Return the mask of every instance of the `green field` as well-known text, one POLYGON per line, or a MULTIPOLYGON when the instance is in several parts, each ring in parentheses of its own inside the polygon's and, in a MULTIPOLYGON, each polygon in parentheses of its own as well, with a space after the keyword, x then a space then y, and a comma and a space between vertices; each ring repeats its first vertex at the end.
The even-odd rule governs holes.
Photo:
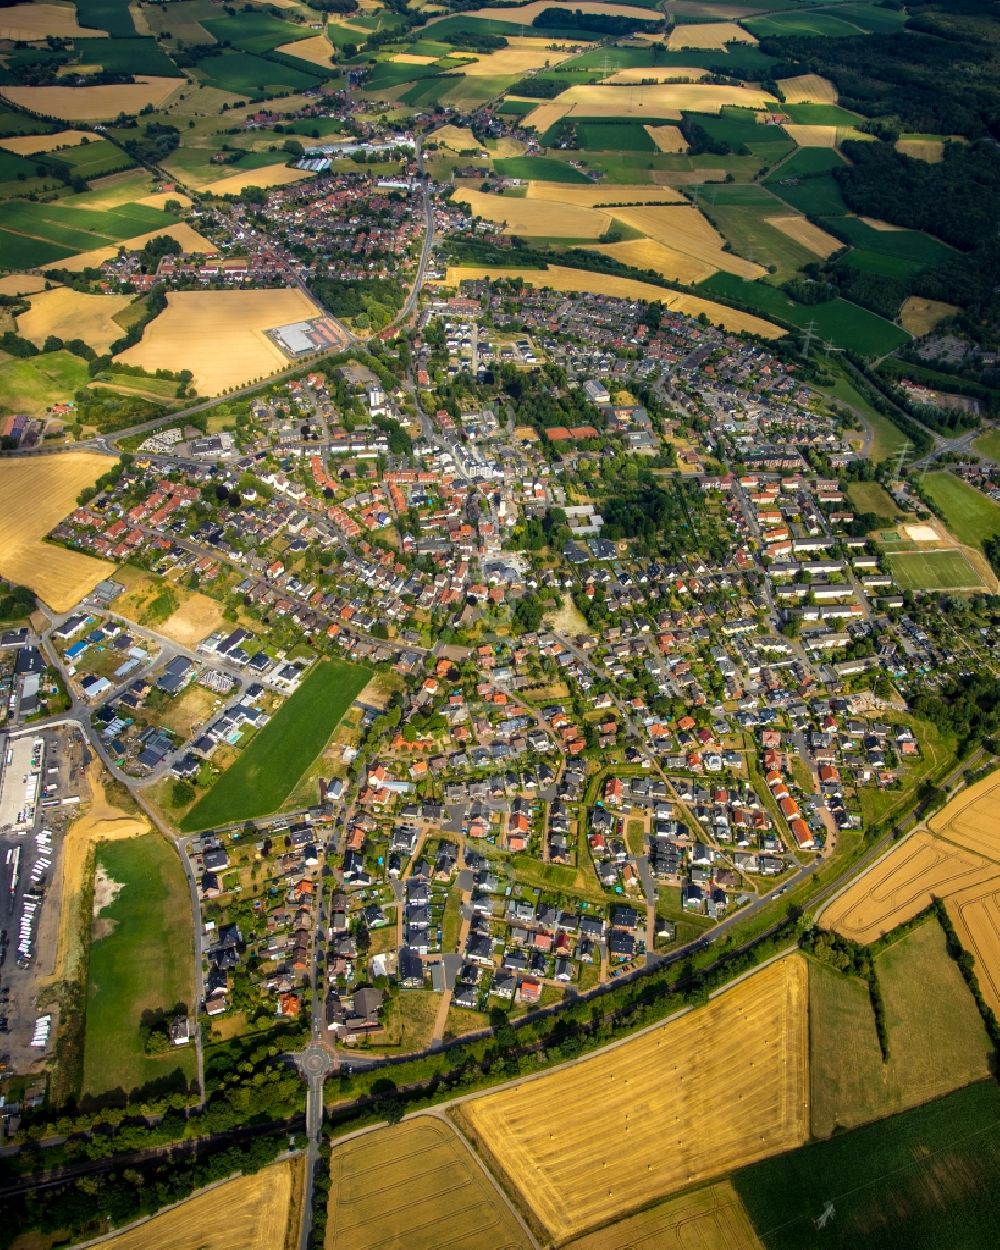
POLYGON ((305 71, 279 60, 271 60, 243 51, 226 51, 221 55, 202 59, 192 74, 208 85, 256 99, 284 92, 301 92, 316 87, 324 75, 305 71))
POLYGON ((102 139, 62 150, 57 155, 56 159, 69 166, 72 174, 88 181, 112 173, 132 167, 136 162, 113 143, 102 139))
POLYGON ((522 179, 564 183, 586 183, 590 180, 582 173, 566 163, 549 157, 509 157, 494 160, 495 171, 499 174, 509 177, 522 179))
POLYGON ((636 120, 610 121, 581 119, 575 122, 575 131, 579 148, 583 150, 622 152, 658 152, 656 145, 644 127, 644 123, 636 120))
POLYGON ((238 757, 233 765, 185 816, 180 827, 189 832, 229 822, 250 819, 276 811, 303 774, 325 746, 333 730, 372 674, 367 668, 332 659, 318 664, 271 720, 238 757))
POLYGON ((975 548, 980 547, 986 538, 1000 536, 1000 506, 976 489, 948 472, 934 472, 923 475, 922 486, 927 495, 941 511, 949 528, 962 543, 975 548))
POLYGON ((815 218, 846 215, 847 208, 835 179, 829 174, 802 174, 788 167, 798 158, 798 154, 793 156, 775 172, 774 176, 766 180, 765 185, 784 201, 806 215, 815 218))
POLYGON ((128 5, 119 0, 75 0, 79 26, 107 31, 111 36, 129 38, 137 35, 128 5))
POLYGON ((899 11, 885 9, 874 5, 858 4, 834 7, 833 11, 786 12, 742 20, 742 24, 758 38, 797 36, 855 37, 862 33, 887 32, 899 29, 906 19, 906 15, 899 11))
POLYGON ((994 429, 983 435, 975 440, 973 447, 977 454, 1000 463, 1000 430, 994 429))
POLYGON ((905 590, 942 590, 979 589, 983 581, 963 553, 957 550, 938 551, 906 551, 889 553, 888 558, 892 574, 898 585, 905 590))
POLYGON ((86 65, 100 65, 106 72, 138 74, 167 77, 182 77, 180 71, 153 38, 91 38, 74 40, 73 46, 76 53, 76 63, 86 65))
POLYGON ((22 413, 33 416, 41 415, 51 404, 71 400, 78 389, 86 385, 90 375, 87 362, 69 352, 62 350, 24 358, 11 358, 0 363, 0 413, 22 413))
POLYGON ((89 963, 82 1091, 97 1097, 119 1089, 127 1093, 155 1081, 176 1082, 186 1089, 195 1074, 195 1047, 174 1048, 162 1055, 146 1055, 140 1028, 144 1012, 172 1011, 179 1004, 193 1011, 193 945, 191 901, 187 880, 178 854, 159 833, 99 845, 96 866, 121 889, 95 920, 89 963))
POLYGON ((713 184, 697 190, 697 204, 731 245, 734 253, 767 267, 775 266, 775 280, 784 281, 803 266, 816 260, 816 255, 767 222, 766 217, 787 215, 787 206, 758 184, 713 184))
POLYGON ((858 511, 874 513, 882 523, 888 525, 901 518, 903 514, 887 491, 878 482, 851 482, 848 487, 848 495, 851 502, 858 511))
POLYGON ((773 182, 780 179, 801 178, 828 173, 832 169, 844 166, 844 161, 835 148, 800 148, 793 152, 791 156, 781 164, 780 170, 776 170, 768 181, 773 182))
POLYGON ((821 385, 816 388, 835 401, 852 409, 872 428, 873 436, 869 458, 878 463, 897 453, 908 440, 901 430, 890 420, 874 408, 857 390, 843 373, 838 372, 833 383, 821 385))
POLYGON ((24 134, 43 134, 52 133, 57 129, 56 125, 16 112, 0 104, 0 136, 8 136, 24 134))
POLYGON ((101 246, 176 223, 177 217, 157 209, 137 204, 125 204, 113 209, 96 210, 58 203, 31 204, 23 202, 0 203, 0 233, 4 247, 4 263, 10 267, 30 263, 16 258, 40 249, 37 244, 47 245, 48 256, 37 264, 101 246))
POLYGON ((995 1182, 1000 1172, 1000 1088, 992 1081, 983 1081, 919 1108, 753 1165, 736 1173, 733 1183, 767 1250, 798 1250, 819 1246, 827 1250, 981 1250, 994 1244, 1000 1221, 1000 1191, 995 1182), (814 1225, 828 1202, 834 1205, 834 1216, 819 1233, 814 1225))
MULTIPOLYGON (((270 52, 275 48, 295 40, 309 37, 315 33, 306 26, 281 20, 267 13, 251 11, 235 13, 231 16, 214 20, 203 20, 200 24, 221 42, 226 42, 236 49, 253 53, 270 52)), ((355 34, 355 43, 363 42, 363 37, 355 34)))

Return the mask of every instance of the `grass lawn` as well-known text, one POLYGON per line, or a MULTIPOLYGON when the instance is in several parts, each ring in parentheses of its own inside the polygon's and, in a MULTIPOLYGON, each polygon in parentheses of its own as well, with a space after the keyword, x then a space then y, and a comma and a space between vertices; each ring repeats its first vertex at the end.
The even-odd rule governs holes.
POLYGON ((887 524, 899 519, 904 515, 887 491, 878 482, 853 482, 848 485, 848 495, 852 504, 861 512, 871 512, 887 524))
POLYGON ((1000 536, 1000 507, 985 495, 948 472, 927 473, 922 479, 923 488, 930 499, 941 509, 949 528, 960 541, 971 547, 980 547, 986 538, 1000 536))
POLYGON ((70 400, 78 389, 86 384, 89 378, 87 362, 63 349, 26 358, 11 358, 0 363, 0 411, 41 415, 50 404, 70 400))
POLYGON ((371 677, 369 668, 333 660, 320 663, 226 772, 183 819, 182 828, 189 832, 233 821, 249 819, 276 811, 325 744, 346 710, 371 677))
POLYGON ((1000 462, 1000 430, 994 429, 975 440, 973 447, 977 454, 995 461, 1000 462))
POLYGON ((899 586, 905 590, 944 590, 979 589, 982 585, 982 578, 960 550, 926 551, 910 551, 893 553, 888 556, 892 573, 899 586))
POLYGON ((799 1250, 803 1247, 822 1246, 828 1250, 856 1250, 863 1246, 889 1250, 929 1250, 933 1246, 954 1250, 979 1250, 994 1243, 1000 1216, 1000 1193, 994 1181, 1000 1170, 1000 1090, 995 1083, 984 1081, 917 1109, 753 1165, 737 1173, 733 1182, 767 1250, 799 1250), (828 1202, 834 1203, 835 1215, 818 1237, 814 1223, 828 1202))
POLYGON ((98 1096, 120 1088, 127 1093, 154 1081, 186 1086, 195 1075, 194 1047, 176 1048, 162 1055, 146 1055, 140 1027, 144 1011, 172 1011, 179 1003, 192 1010, 193 942, 191 904, 187 882, 178 855, 161 835, 149 834, 139 838, 101 844, 97 854, 97 867, 121 888, 115 899, 102 909, 95 922, 90 955, 85 1027, 83 1093, 98 1096))

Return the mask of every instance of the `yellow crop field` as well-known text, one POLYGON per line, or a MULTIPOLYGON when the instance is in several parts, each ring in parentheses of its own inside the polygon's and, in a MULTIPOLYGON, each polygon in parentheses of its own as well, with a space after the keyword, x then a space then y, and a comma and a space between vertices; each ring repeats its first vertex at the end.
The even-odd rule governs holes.
POLYGON ((302 1168, 305 1160, 297 1159, 274 1164, 250 1176, 242 1176, 200 1194, 118 1236, 102 1243, 106 1250, 155 1250, 160 1247, 176 1250, 234 1250, 283 1250, 292 1203, 293 1173, 302 1168))
POLYGON ((277 164, 230 175, 198 188, 201 192, 215 196, 238 195, 245 187, 260 187, 267 188, 285 185, 313 177, 311 171, 295 169, 285 165, 277 164))
POLYGON ((969 851, 1000 862, 1000 769, 997 769, 959 794, 928 822, 930 830, 969 851))
POLYGON ((944 139, 916 139, 900 138, 895 143, 896 150, 905 155, 922 160, 929 163, 940 163, 943 158, 944 139))
MULTIPOLYGON (((760 88, 740 85, 722 85, 698 83, 664 83, 645 86, 596 83, 574 85, 560 95, 554 104, 567 109, 571 106, 578 115, 593 118, 616 117, 650 117, 667 120, 678 120, 681 110, 718 114, 725 104, 754 109, 766 107, 776 103, 771 96, 760 88)), ((534 125, 534 113, 529 116, 534 125)))
POLYGON ((835 148, 837 144, 838 128, 834 125, 813 125, 784 123, 783 128, 799 147, 835 148))
POLYGON ((31 294, 45 289, 46 280, 39 275, 31 274, 11 273, 0 277, 0 295, 9 296, 31 294))
POLYGON ((189 196, 177 191, 159 192, 140 197, 136 202, 154 208, 163 209, 168 202, 173 202, 178 204, 183 208, 191 207, 192 201, 189 196))
POLYGON ((131 296, 108 294, 94 295, 76 291, 66 287, 59 287, 31 296, 29 311, 16 319, 19 335, 41 346, 50 334, 64 340, 81 338, 100 355, 105 354, 112 343, 122 337, 122 327, 112 319, 132 302, 131 296))
POLYGON ((687 151, 687 143, 678 127, 669 124, 661 125, 647 125, 643 128, 653 140, 659 151, 670 153, 681 153, 687 151))
POLYGON ((554 212, 552 203, 544 200, 489 194, 464 187, 453 195, 455 200, 467 204, 473 214, 504 225, 507 232, 521 235, 550 236, 554 235, 565 238, 596 239, 607 230, 611 223, 610 215, 605 211, 567 203, 559 203, 558 212, 554 212))
POLYGON ((140 250, 146 242, 155 237, 166 235, 177 240, 180 244, 184 252, 214 254, 217 246, 202 236, 185 222, 141 234, 121 242, 90 250, 59 261, 59 268, 74 272, 78 272, 84 269, 98 266, 105 261, 116 256, 120 248, 124 246, 128 250, 140 250))
POLYGON ((522 74, 546 66, 554 66, 567 59, 571 54, 568 49, 559 50, 551 48, 545 39, 521 39, 521 46, 508 46, 495 51, 479 55, 475 61, 471 61, 456 72, 468 77, 490 77, 522 74))
POLYGON ((776 82, 788 104, 807 103, 824 103, 835 104, 839 101, 835 86, 827 79, 815 74, 806 74, 777 80, 776 82))
POLYGON ((738 1195, 729 1182, 721 1182, 669 1200, 568 1243, 566 1250, 764 1250, 738 1195))
POLYGON ((598 185, 562 184, 531 180, 527 184, 527 198, 590 207, 606 205, 655 203, 660 204, 673 202, 681 204, 689 203, 680 194, 668 187, 618 184, 602 186, 598 185))
POLYGON ((89 132, 71 129, 47 135, 19 135, 0 139, 0 147, 15 154, 28 156, 41 152, 49 152, 62 148, 76 146, 94 138, 89 132))
POLYGON ((24 86, 12 85, 0 87, 0 95, 21 108, 65 121, 102 121, 116 118, 120 113, 137 114, 147 105, 162 107, 170 96, 186 85, 185 79, 136 75, 136 82, 129 84, 105 84, 79 87, 65 86, 24 86))
POLYGON ((749 280, 763 276, 765 271, 762 267, 724 250, 725 241, 703 214, 694 205, 680 205, 627 207, 613 210, 616 218, 654 240, 703 264, 732 273, 749 280))
POLYGON ((669 49, 674 50, 691 48, 702 49, 724 49, 727 43, 757 44, 756 38, 736 23, 731 21, 703 23, 678 25, 673 27, 666 42, 669 49))
POLYGON ((650 239, 640 239, 611 244, 601 244, 592 249, 633 267, 654 270, 662 277, 687 284, 693 284, 708 278, 717 271, 715 266, 650 239))
POLYGON ((772 226, 820 257, 826 258, 843 247, 843 243, 801 215, 791 214, 765 218, 766 223, 772 226))
POLYGON ((66 6, 49 3, 24 3, 0 10, 0 40, 33 41, 44 40, 49 35, 68 38, 89 37, 107 37, 106 31, 81 27, 78 23, 75 6, 66 6))
POLYGON ((324 31, 306 39, 292 41, 277 48, 277 52, 314 64, 329 68, 336 58, 336 50, 324 31))
POLYGON ((899 322, 906 331, 915 336, 926 334, 935 328, 942 320, 955 315, 960 311, 959 307, 942 301, 931 300, 916 296, 908 296, 900 308, 899 322))
MULTIPOLYGON (((515 14, 510 7, 486 7, 469 11, 464 16, 477 19, 510 22, 515 21, 530 27, 535 18, 546 9, 552 7, 551 0, 532 0, 531 3, 518 7, 515 14)), ((647 21, 656 20, 656 15, 647 9, 626 5, 603 3, 599 0, 572 0, 572 10, 591 14, 613 14, 647 21)), ((435 23, 432 21, 427 23, 426 29, 432 31, 435 23)))
POLYGON ((79 492, 109 470, 114 461, 105 456, 82 452, 0 461, 0 573, 9 580, 29 587, 57 612, 66 612, 97 583, 112 573, 115 567, 108 562, 42 542, 45 536, 74 509, 79 492))
POLYGON ((703 68, 693 67, 674 67, 664 68, 647 66, 621 69, 601 80, 605 84, 617 85, 626 84, 676 82, 684 80, 699 81, 709 72, 703 68))
POLYGON ((554 101, 540 104, 524 117, 521 125, 533 128, 541 135, 549 128, 571 112, 571 106, 554 101))
POLYGON ((682 1188, 801 1144, 808 1137, 807 968, 795 955, 768 966, 695 1011, 562 1070, 462 1104, 457 1114, 555 1240, 562 1240, 682 1188))
POLYGON ((229 387, 242 385, 275 372, 290 362, 263 331, 321 315, 321 310, 298 289, 273 290, 180 291, 168 293, 166 309, 147 327, 141 340, 116 358, 127 364, 137 364, 153 373, 158 367, 174 368, 179 360, 193 373, 195 387, 200 395, 215 395, 229 387))
POLYGON ((944 842, 924 831, 919 831, 898 845, 833 901, 821 915, 821 925, 859 942, 869 942, 901 924, 928 906, 933 897, 946 897, 960 890, 979 884, 997 873, 997 866, 979 856, 944 842))
POLYGON ((453 125, 447 125, 435 131, 429 138, 431 142, 435 142, 458 152, 470 150, 480 151, 481 145, 468 127, 460 127, 453 125))
POLYGON ((401 52, 394 54, 391 58, 393 63, 413 65, 422 65, 431 64, 441 58, 401 52))
POLYGON ((890 232, 903 230, 905 228, 879 219, 871 217, 861 216, 858 218, 873 229, 890 232))
POLYGON ((326 1239, 327 1250, 371 1250, 405 1245, 407 1250, 529 1250, 531 1242, 507 1203, 451 1126, 433 1116, 422 1116, 391 1127, 382 1128, 334 1147, 331 1163, 333 1181, 330 1193, 330 1211, 326 1239))
POLYGON ((975 969, 981 990, 988 1004, 995 1013, 1000 1013, 1000 874, 950 896, 946 901, 946 908, 963 946, 975 958, 975 969))

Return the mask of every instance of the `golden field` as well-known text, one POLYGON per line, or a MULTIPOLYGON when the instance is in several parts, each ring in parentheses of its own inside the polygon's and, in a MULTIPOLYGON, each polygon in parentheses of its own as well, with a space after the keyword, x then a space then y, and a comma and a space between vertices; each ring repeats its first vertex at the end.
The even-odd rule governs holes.
POLYGON ((672 50, 692 48, 701 49, 724 49, 727 43, 757 44, 756 38, 735 22, 731 21, 714 22, 679 25, 674 26, 666 41, 667 47, 672 50))
POLYGON ((33 41, 44 40, 48 36, 72 38, 86 37, 107 38, 107 31, 80 27, 74 7, 47 3, 22 3, 0 10, 0 40, 33 41))
POLYGON ((721 1182, 667 1201, 568 1243, 567 1250, 764 1250, 738 1196, 729 1182, 721 1182))
POLYGON ((208 635, 222 628, 225 620, 222 604, 205 595, 129 567, 123 567, 117 578, 126 586, 126 592, 115 602, 116 612, 142 626, 146 626, 184 646, 193 648, 208 635), (177 609, 164 621, 152 618, 149 612, 149 604, 160 595, 166 584, 178 603, 177 609))
POLYGON ((62 148, 76 146, 87 140, 95 138, 89 132, 71 129, 51 134, 19 135, 0 139, 0 148, 19 155, 29 156, 41 152, 50 152, 62 148))
POLYGON ((46 279, 39 275, 23 273, 13 273, 0 276, 0 295, 9 296, 31 294, 45 289, 46 279))
POLYGON ((467 77, 484 77, 518 75, 544 67, 556 65, 566 60, 572 53, 566 49, 560 50, 552 48, 547 39, 524 37, 506 47, 487 53, 477 54, 477 59, 453 71, 467 77))
POLYGON ((896 150, 905 155, 931 163, 938 163, 942 161, 943 157, 944 139, 914 139, 900 138, 895 143, 896 150))
POLYGON ((661 204, 671 202, 686 204, 687 200, 677 192, 668 187, 651 186, 647 184, 635 185, 614 184, 605 186, 576 184, 562 184, 531 180, 527 182, 527 199, 553 201, 562 204, 596 207, 604 205, 657 203, 661 204))
POLYGON ((304 1167, 304 1159, 300 1158, 273 1164, 253 1175, 239 1177, 187 1200, 128 1231, 101 1243, 108 1250, 213 1250, 283 1250, 292 1203, 293 1175, 304 1167))
POLYGON ((592 249, 633 267, 641 269, 652 269, 664 278, 690 285, 708 278, 718 270, 712 265, 650 239, 639 239, 610 244, 600 244, 592 249))
POLYGON ((803 959, 793 955, 763 969, 697 1010, 562 1070, 462 1104, 456 1114, 555 1240, 565 1239, 685 1187, 802 1144, 808 1137, 807 970, 803 959))
MULTIPOLYGON (((517 8, 516 15, 510 7, 486 7, 469 11, 463 16, 484 20, 511 22, 516 21, 529 27, 536 17, 546 9, 552 7, 551 0, 532 0, 532 2, 517 8)), ((572 0, 572 9, 591 14, 606 14, 610 12, 623 16, 648 21, 657 20, 657 14, 650 10, 633 6, 603 3, 598 0, 572 0)), ((433 32, 434 20, 427 23, 426 29, 433 32)))
POLYGON ((835 86, 827 79, 815 74, 806 74, 777 80, 776 82, 788 104, 807 103, 824 103, 835 104, 839 101, 835 86))
POLYGON ((700 297, 675 292, 638 280, 551 265, 546 269, 514 268, 507 269, 478 266, 449 266, 445 282, 452 287, 465 280, 520 278, 530 284, 565 292, 585 292, 620 298, 659 302, 672 311, 695 317, 703 312, 712 323, 734 332, 754 334, 766 339, 778 339, 786 333, 783 329, 761 318, 700 297))
POLYGON ((699 81, 707 75, 708 71, 703 68, 689 67, 632 67, 619 70, 600 81, 605 84, 616 85, 628 84, 677 82, 682 80, 699 81))
POLYGON ((960 311, 957 306, 941 301, 931 300, 916 296, 909 296, 904 300, 899 313, 899 322, 908 333, 917 336, 929 333, 943 320, 956 314, 960 311))
POLYGON ((957 795, 939 812, 929 820, 928 826, 934 833, 967 850, 1000 862, 1000 768, 957 795))
POLYGON ((700 262, 750 280, 763 276, 766 271, 760 266, 724 250, 725 241, 699 209, 689 204, 673 205, 652 205, 614 209, 614 216, 625 224, 640 231, 649 238, 700 262))
POLYGON ((765 222, 800 244, 821 258, 826 258, 845 246, 842 242, 799 214, 788 214, 765 218, 765 222))
POLYGON ((687 143, 678 127, 669 124, 661 125, 647 125, 643 128, 653 140, 660 152, 673 153, 682 153, 687 151, 687 143))
POLYGON ((946 901, 946 909, 962 945, 974 957, 976 974, 984 998, 994 1012, 1000 1014, 1000 873, 978 884, 953 894, 946 901))
POLYGON ((117 357, 122 363, 139 365, 151 373, 161 367, 174 368, 180 360, 193 373, 197 393, 206 396, 265 377, 290 363, 263 331, 321 315, 321 310, 298 289, 265 290, 180 291, 168 293, 166 309, 148 325, 140 342, 117 357))
POLYGON ((413 65, 420 65, 433 64, 439 57, 399 52, 392 55, 391 59, 393 63, 413 65))
POLYGON ((526 117, 524 124, 534 126, 541 131, 571 111, 588 118, 625 117, 651 117, 661 120, 679 120, 681 110, 717 114, 725 104, 756 109, 776 103, 768 93, 756 87, 694 83, 664 83, 642 86, 595 83, 573 85, 550 104, 543 104, 526 117), (537 117, 547 117, 541 110, 562 110, 559 114, 542 123, 537 117))
POLYGON ((447 147, 456 152, 472 150, 481 151, 481 145, 468 127, 460 127, 449 124, 433 132, 430 141, 447 147))
POLYGON ((59 261, 59 268, 72 272, 77 272, 90 267, 96 267, 105 261, 116 256, 121 247, 131 250, 139 250, 152 238, 166 235, 177 240, 185 252, 214 254, 217 246, 202 236, 185 222, 141 234, 120 242, 89 250, 59 261))
POLYGON ((186 85, 186 79, 136 75, 136 82, 129 84, 104 84, 79 87, 6 85, 0 88, 0 95, 16 105, 29 111, 67 121, 103 121, 115 119, 120 113, 137 114, 148 104, 158 109, 177 91, 186 85))
POLYGON ((282 186, 309 178, 314 175, 309 171, 296 169, 282 164, 273 165, 229 175, 197 188, 201 192, 215 196, 238 195, 245 187, 258 187, 267 188, 282 186))
POLYGON ((597 239, 608 229, 611 220, 608 212, 569 203, 559 203, 557 212, 550 201, 486 193, 464 187, 455 192, 454 199, 467 205, 473 214, 505 226, 505 232, 531 236, 550 236, 554 234, 564 238, 597 239))
POLYGON ((81 338, 100 355, 105 354, 110 346, 123 335, 122 327, 112 319, 132 302, 132 296, 110 294, 94 295, 73 290, 67 287, 59 287, 31 296, 29 311, 17 318, 18 333, 40 347, 50 334, 64 340, 81 338))
POLYGON ((30 588, 56 612, 66 612, 100 580, 114 572, 112 563, 42 542, 45 536, 75 508, 78 494, 112 467, 114 460, 99 454, 79 452, 0 461, 0 575, 30 588))
POLYGON ((821 915, 821 925, 855 941, 869 942, 896 927, 927 907, 935 896, 945 898, 958 891, 978 884, 997 874, 997 866, 979 856, 946 843, 924 831, 919 831, 900 843, 831 903, 821 915))
POLYGON ((332 1180, 326 1250, 373 1250, 405 1245, 406 1250, 446 1250, 453 1246, 462 1250, 529 1250, 529 1239, 487 1175, 451 1127, 436 1117, 422 1116, 391 1127, 381 1128, 334 1147, 331 1160, 332 1180))
POLYGON ((328 69, 336 58, 336 51, 325 32, 321 32, 311 37, 290 42, 274 49, 278 52, 328 69))
POLYGON ((786 122, 782 127, 789 136, 800 147, 810 147, 835 148, 837 144, 838 128, 834 125, 792 124, 786 122))

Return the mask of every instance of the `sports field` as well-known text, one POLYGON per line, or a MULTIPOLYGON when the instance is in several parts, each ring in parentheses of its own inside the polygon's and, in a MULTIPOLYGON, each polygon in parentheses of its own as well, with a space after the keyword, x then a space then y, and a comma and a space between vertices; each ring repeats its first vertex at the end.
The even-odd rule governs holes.
POLYGON ((192 373, 195 387, 200 395, 216 395, 229 387, 240 386, 266 376, 288 365, 288 359, 263 332, 267 329, 319 316, 321 310, 297 288, 281 289, 202 291, 179 291, 168 293, 166 309, 146 328, 142 340, 116 358, 152 372, 161 367, 174 368, 180 359, 192 373))
POLYGON ((887 557, 893 577, 902 589, 923 590, 977 590, 983 587, 982 577, 962 551, 955 549, 920 552, 890 552, 887 557))
POLYGON ((879 862, 860 877, 822 912, 820 922, 824 928, 832 929, 855 941, 868 942, 893 929, 928 906, 934 897, 945 898, 959 890, 978 884, 997 874, 997 866, 981 856, 949 844, 924 831, 918 831, 896 846, 879 862))
POLYGON ((331 1160, 333 1180, 326 1239, 326 1250, 372 1250, 376 1247, 404 1246, 411 1250, 529 1250, 530 1240, 498 1191, 452 1127, 428 1115, 369 1133, 334 1148, 331 1160))
POLYGON ((738 1197, 729 1182, 720 1182, 664 1202, 567 1243, 567 1250, 762 1250, 762 1246, 738 1197))
POLYGON ((128 1231, 100 1244, 108 1250, 225 1250, 284 1250, 292 1204, 293 1182, 301 1183, 300 1172, 306 1162, 302 1155, 277 1163, 251 1175, 238 1177, 187 1200, 128 1231))
POLYGON ((100 355, 105 354, 112 343, 122 337, 122 327, 113 318, 132 302, 132 297, 125 295, 95 295, 76 291, 66 287, 59 287, 31 296, 29 311, 17 318, 18 333, 41 347, 48 336, 53 335, 64 340, 82 339, 100 355))
POLYGON ((456 1114, 555 1240, 562 1240, 682 1188, 801 1143, 808 1136, 807 1005, 806 967, 799 957, 790 957, 767 967, 700 1008, 597 1056, 538 1079, 462 1104, 456 1114))
POLYGON ((960 312, 959 307, 945 302, 909 295, 900 308, 899 319, 900 323, 911 335, 918 336, 929 333, 943 320, 960 312))
POLYGON ((114 566, 102 560, 43 542, 44 537, 75 508, 77 495, 114 465, 112 458, 92 453, 68 453, 63 455, 0 461, 0 574, 16 583, 29 586, 56 612, 66 612, 100 580, 112 574, 114 566))
POLYGON ((372 675, 367 668, 337 660, 321 661, 218 781, 193 807, 182 822, 182 828, 189 832, 224 823, 255 818, 277 810, 323 747, 351 703, 372 675))
POLYGON ((925 475, 922 480, 923 487, 929 497, 942 511, 949 528, 960 541, 977 549, 987 537, 1000 537, 1000 506, 976 489, 948 472, 933 472, 925 475))
POLYGON ((181 1003, 188 1012, 193 1009, 193 943, 191 901, 186 877, 178 854, 162 835, 153 833, 137 838, 101 844, 98 849, 93 928, 88 975, 82 1092, 97 1096, 119 1088, 127 1094, 149 1082, 173 1077, 179 1068, 184 1089, 195 1074, 194 1047, 172 1047, 164 1054, 146 1055, 141 1027, 143 1012, 170 1012, 181 1003))
POLYGON ((926 1105, 744 1169, 734 1177, 735 1188, 767 1250, 800 1250, 804 1247, 849 1250, 870 1247, 880 1250, 930 1250, 931 1246, 955 1250, 980 1250, 993 1244, 1000 1221, 1000 1191, 994 1181, 1000 1173, 1000 1089, 994 1081, 983 1081, 926 1105), (815 1224, 829 1204, 833 1208, 821 1234, 815 1224))

